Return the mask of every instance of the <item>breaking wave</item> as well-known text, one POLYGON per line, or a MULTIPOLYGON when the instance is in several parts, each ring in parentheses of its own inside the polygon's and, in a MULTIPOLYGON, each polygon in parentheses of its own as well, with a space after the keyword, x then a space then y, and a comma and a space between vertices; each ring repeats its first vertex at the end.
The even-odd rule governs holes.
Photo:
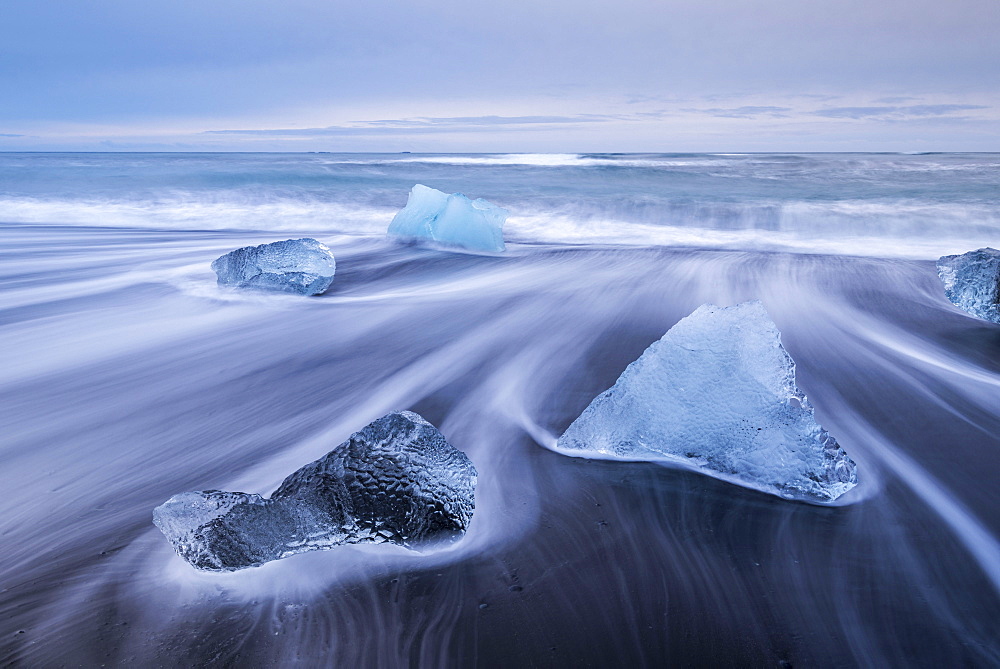
MULTIPOLYGON (((790 252, 928 259, 997 243, 1000 232, 1000 210, 990 205, 957 205, 937 203, 852 201, 816 202, 804 201, 679 203, 652 198, 579 201, 557 204, 548 199, 544 202, 501 202, 511 213, 504 230, 507 241, 524 244, 653 246, 790 252)), ((394 193, 396 205, 329 201, 314 197, 268 195, 181 193, 149 200, 0 198, 0 221, 10 223, 173 230, 229 230, 369 236, 382 236, 396 211, 405 203, 405 191, 394 193)))

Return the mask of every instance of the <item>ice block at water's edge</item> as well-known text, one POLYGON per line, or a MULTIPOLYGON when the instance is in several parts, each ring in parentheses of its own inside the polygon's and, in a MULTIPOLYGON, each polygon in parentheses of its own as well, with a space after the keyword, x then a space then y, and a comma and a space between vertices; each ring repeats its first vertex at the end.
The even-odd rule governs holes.
POLYGON ((500 252, 504 250, 502 227, 510 212, 482 199, 472 200, 460 193, 449 194, 418 184, 411 189, 406 206, 395 215, 388 229, 388 235, 431 241, 444 245, 459 247, 471 250, 500 252))
POLYGON ((856 465, 831 436, 815 422, 813 410, 795 384, 795 364, 780 343, 780 333, 758 300, 726 308, 705 304, 677 323, 624 371, 613 387, 596 397, 559 439, 556 449, 569 455, 676 461, 718 478, 784 497, 816 502, 832 501, 856 485, 856 465))
POLYGON ((217 491, 187 492, 172 497, 153 511, 153 523, 163 532, 180 556, 200 570, 231 571, 261 564, 298 553, 344 544, 388 542, 410 547, 433 541, 455 541, 463 535, 473 515, 477 472, 465 454, 451 446, 435 427, 413 412, 394 412, 374 421, 323 457, 288 476, 268 500, 256 494, 217 491))
POLYGON ((959 308, 975 316, 991 322, 1000 324, 1000 251, 988 247, 962 254, 941 257, 937 263, 937 271, 944 285, 945 293, 949 300, 959 308))
POLYGON ((211 267, 217 274, 219 284, 251 289, 291 292, 307 295, 317 295, 327 290, 334 278, 336 266, 335 259, 328 247, 314 239, 305 238, 276 242, 237 249, 213 261, 211 267))

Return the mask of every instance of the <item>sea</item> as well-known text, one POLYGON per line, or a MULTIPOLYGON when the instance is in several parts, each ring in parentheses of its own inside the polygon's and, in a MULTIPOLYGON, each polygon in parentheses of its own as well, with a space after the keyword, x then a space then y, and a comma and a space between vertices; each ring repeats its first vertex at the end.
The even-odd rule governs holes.
POLYGON ((0 153, 0 666, 284 666, 636 667, 640 666, 879 667, 1000 667, 1000 329, 949 304, 934 266, 938 257, 1000 244, 1000 154, 598 154, 0 153), (817 419, 857 463, 859 486, 835 506, 795 502, 662 464, 574 458, 552 451, 556 438, 644 349, 702 304, 730 305, 758 298, 777 325, 817 419), (447 548, 416 552, 392 545, 335 547, 232 573, 198 572, 177 556, 151 520, 152 509, 179 492, 216 489, 268 494, 286 475, 322 456, 373 419, 403 408, 420 413, 471 459, 479 472, 475 514, 465 538, 447 548), (508 210, 504 253, 466 252, 388 238, 385 230, 415 184, 486 199, 508 210), (306 236, 327 244, 338 261, 332 288, 318 297, 243 292, 216 285, 211 260, 238 247, 306 236))

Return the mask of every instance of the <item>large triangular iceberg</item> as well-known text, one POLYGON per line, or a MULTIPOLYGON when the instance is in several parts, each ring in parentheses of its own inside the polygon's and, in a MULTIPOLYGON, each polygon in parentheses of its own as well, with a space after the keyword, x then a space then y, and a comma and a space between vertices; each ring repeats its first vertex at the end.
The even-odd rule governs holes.
POLYGON ((795 363, 781 345, 779 331, 758 300, 729 307, 703 305, 675 325, 624 371, 613 387, 596 397, 558 440, 557 450, 570 455, 636 460, 662 460, 676 462, 722 479, 783 497, 815 502, 830 502, 856 485, 856 466, 834 439, 815 422, 813 410, 795 384, 795 363))

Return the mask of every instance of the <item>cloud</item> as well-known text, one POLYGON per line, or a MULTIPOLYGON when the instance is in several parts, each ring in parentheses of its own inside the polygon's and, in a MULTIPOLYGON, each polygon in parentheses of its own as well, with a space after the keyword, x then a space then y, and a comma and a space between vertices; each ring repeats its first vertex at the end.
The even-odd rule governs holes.
POLYGON ((610 120, 616 117, 607 115, 582 114, 573 116, 536 115, 532 116, 500 116, 494 115, 463 117, 422 117, 411 119, 376 120, 367 122, 368 126, 387 127, 403 127, 452 126, 456 125, 473 126, 517 125, 528 124, 558 124, 588 122, 600 122, 610 120))
MULTIPOLYGON (((263 146, 269 139, 297 149, 307 137, 325 146, 378 147, 406 144, 466 146, 502 145, 523 134, 522 148, 573 147, 582 142, 634 138, 635 146, 691 141, 743 143, 749 126, 786 125, 776 136, 783 143, 797 121, 836 132, 846 148, 861 132, 888 133, 888 120, 913 119, 937 124, 945 142, 945 126, 966 113, 974 122, 991 124, 982 145, 997 148, 1000 99, 996 84, 1000 19, 996 0, 838 0, 834 2, 768 1, 634 0, 614 4, 563 0, 513 0, 501 3, 401 0, 384 3, 244 0, 234 12, 233 3, 190 0, 148 3, 120 0, 5 2, 0 29, 0 91, 15 91, 0 104, 0 127, 29 134, 34 146, 90 146, 93 137, 169 136, 219 128, 220 133, 193 136, 210 147, 263 146), (993 105, 987 113, 918 107, 929 101, 993 105), (625 115, 601 120, 580 113, 625 115), (882 109, 852 110, 846 105, 870 105, 882 109)), ((904 148, 928 138, 927 128, 911 126, 904 148)), ((28 138, 1 138, 6 146, 27 144, 28 138)))
POLYGON ((707 114, 718 117, 729 118, 744 118, 751 119, 760 116, 766 116, 776 118, 784 117, 793 110, 789 107, 773 106, 740 106, 742 107, 729 108, 685 109, 681 111, 707 114))
POLYGON ((629 105, 655 103, 658 104, 675 104, 692 101, 689 96, 683 96, 659 94, 637 93, 628 93, 622 98, 623 103, 629 105))
POLYGON ((23 137, 25 136, 21 134, 1 133, 0 132, 0 137, 10 138, 23 137))
POLYGON ((581 114, 572 116, 536 115, 532 116, 503 116, 495 115, 452 117, 421 117, 401 119, 381 119, 350 124, 313 128, 240 129, 208 130, 202 134, 231 135, 302 136, 306 137, 384 134, 401 134, 474 131, 489 127, 509 127, 519 129, 535 126, 567 125, 585 123, 599 123, 623 118, 613 115, 581 114))
POLYGON ((909 118, 937 117, 950 115, 956 112, 985 109, 989 107, 982 105, 956 104, 937 104, 935 105, 878 106, 834 107, 816 110, 808 113, 826 118, 849 119, 868 119, 901 120, 909 118))
POLYGON ((914 105, 902 108, 905 113, 914 116, 937 116, 950 114, 954 112, 961 111, 987 109, 988 107, 984 105, 952 104, 941 104, 939 105, 914 105))
POLYGON ((874 100, 874 102, 885 104, 898 104, 903 102, 907 102, 912 101, 920 99, 913 96, 895 96, 893 97, 885 97, 874 100))

